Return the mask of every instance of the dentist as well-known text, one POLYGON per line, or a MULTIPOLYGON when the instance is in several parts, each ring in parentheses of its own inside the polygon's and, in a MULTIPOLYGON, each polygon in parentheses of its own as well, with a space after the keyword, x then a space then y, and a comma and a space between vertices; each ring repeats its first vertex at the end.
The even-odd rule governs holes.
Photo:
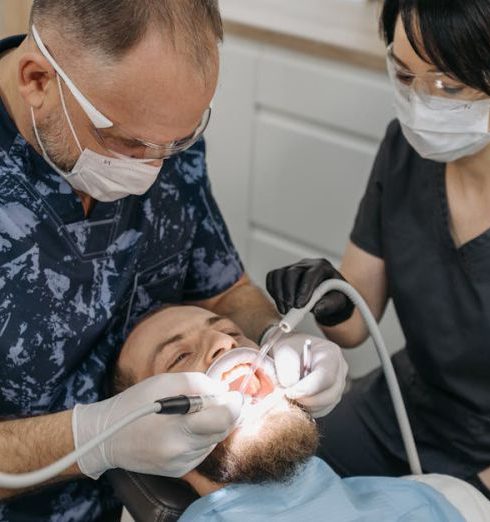
MULTIPOLYGON (((279 320, 274 307, 248 279, 211 192, 206 170, 203 135, 211 116, 210 106, 217 84, 222 26, 217 0, 34 0, 29 37, 11 37, 0 44, 0 471, 19 473, 41 468, 73 450, 140 405, 163 397, 184 393, 220 394, 219 402, 195 416, 169 418, 150 416, 122 431, 110 445, 101 445, 42 491, 22 492, 0 491, 1 520, 61 520, 88 521, 117 519, 120 508, 102 477, 105 470, 113 467, 177 477, 196 467, 231 430, 241 410, 241 398, 200 374, 160 375, 105 401, 104 383, 126 335, 139 318, 166 303, 192 303, 234 320, 254 340, 279 320)), ((312 374, 300 382, 298 352, 305 338, 297 333, 276 350, 279 374, 291 394, 319 416, 330 410, 339 400, 345 383, 345 367, 339 347, 322 339, 315 340, 312 374)))

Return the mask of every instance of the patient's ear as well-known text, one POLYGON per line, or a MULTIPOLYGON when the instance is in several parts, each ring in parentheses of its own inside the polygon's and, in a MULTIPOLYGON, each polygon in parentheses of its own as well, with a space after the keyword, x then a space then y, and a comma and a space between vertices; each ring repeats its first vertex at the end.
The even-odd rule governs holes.
POLYGON ((193 470, 181 478, 181 479, 188 483, 201 497, 208 495, 225 487, 225 484, 217 484, 211 481, 205 477, 195 470, 193 470))

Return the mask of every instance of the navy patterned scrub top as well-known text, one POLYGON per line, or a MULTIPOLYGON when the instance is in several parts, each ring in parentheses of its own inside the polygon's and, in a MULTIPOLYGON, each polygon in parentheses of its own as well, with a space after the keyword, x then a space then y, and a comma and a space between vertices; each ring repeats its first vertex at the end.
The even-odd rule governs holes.
MULTIPOLYGON (((10 419, 39 415, 73 408, 76 403, 90 403, 103 398, 103 384, 109 367, 114 361, 125 336, 138 316, 164 303, 206 299, 229 289, 243 274, 243 268, 211 192, 206 170, 204 141, 200 141, 189 150, 166 162, 157 182, 143 197, 132 197, 113 203, 98 203, 86 220, 81 203, 68 184, 48 166, 19 133, 3 106, 0 102, 0 419, 10 419)), ((49 488, 36 495, 0 504, 0 520, 89 521, 101 519, 115 502, 104 480, 81 479, 49 488)), ((20 44, 22 36, 0 41, 0 53, 20 44)))

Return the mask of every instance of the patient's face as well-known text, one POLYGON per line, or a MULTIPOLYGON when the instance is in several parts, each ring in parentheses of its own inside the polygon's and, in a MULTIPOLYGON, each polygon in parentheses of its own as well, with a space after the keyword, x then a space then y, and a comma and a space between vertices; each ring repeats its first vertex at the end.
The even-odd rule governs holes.
MULTIPOLYGON (((240 425, 226 440, 220 443, 196 471, 216 483, 255 483, 286 480, 293 474, 297 466, 315 453, 318 442, 318 435, 315 423, 299 406, 284 398, 280 389, 273 389, 272 393, 256 404, 244 409, 245 414, 240 425)), ((122 349, 118 364, 116 392, 158 373, 178 372, 205 372, 216 359, 225 353, 238 347, 258 348, 254 342, 245 337, 241 329, 230 320, 196 307, 178 306, 162 310, 144 320, 133 330, 122 349)))
POLYGON ((166 373, 197 372, 205 373, 213 361, 224 353, 237 347, 250 347, 258 349, 257 345, 245 336, 241 329, 229 319, 218 316, 201 308, 190 306, 175 306, 158 312, 144 320, 132 331, 125 344, 118 361, 119 370, 124 373, 131 372, 136 383, 155 374, 166 373))

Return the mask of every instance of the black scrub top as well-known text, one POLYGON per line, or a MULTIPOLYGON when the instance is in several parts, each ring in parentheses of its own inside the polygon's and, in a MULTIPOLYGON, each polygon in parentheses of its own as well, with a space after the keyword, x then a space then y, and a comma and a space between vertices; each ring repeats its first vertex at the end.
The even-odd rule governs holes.
MULTIPOLYGON (((385 261, 390 296, 394 302, 406 340, 406 350, 394 357, 395 366, 417 435, 423 425, 435 447, 440 442, 441 450, 456 453, 460 461, 468 463, 468 470, 475 462, 490 465, 490 229, 458 249, 453 240, 450 231, 450 218, 445 179, 446 165, 421 158, 404 138, 398 120, 390 125, 377 157, 365 195, 361 203, 351 237, 352 242, 365 251, 385 261)), ((365 407, 378 414, 385 406, 366 402, 365 407)))

